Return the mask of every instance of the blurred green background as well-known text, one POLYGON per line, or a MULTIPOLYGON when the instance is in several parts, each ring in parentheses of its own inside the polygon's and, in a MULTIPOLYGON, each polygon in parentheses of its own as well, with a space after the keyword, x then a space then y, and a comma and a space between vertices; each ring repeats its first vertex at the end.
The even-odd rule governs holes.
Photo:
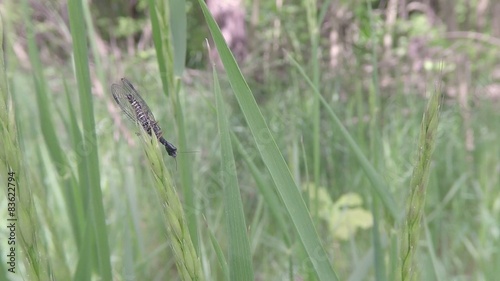
MULTIPOLYGON (((179 263, 190 265, 171 246, 173 237, 165 230, 174 228, 162 195, 163 188, 175 187, 183 207, 181 228, 188 226, 204 280, 496 280, 500 274, 500 37, 500 2, 484 0, 378 1, 365 0, 218 1, 209 5, 236 59, 245 80, 224 63, 233 59, 224 49, 217 53, 199 1, 21 1, 5 0, 0 2, 5 68, 2 98, 2 185, 7 186, 9 168, 18 175, 17 273, 8 273, 8 230, 2 228, 0 280, 188 280, 179 263), (110 86, 126 76, 139 90, 164 130, 164 137, 178 147, 177 163, 162 149, 147 146, 137 134, 141 130, 127 119, 112 99, 110 86), (428 140, 435 149, 422 184, 427 191, 416 195, 425 203, 418 229, 405 228, 412 206, 409 200, 422 146, 418 139, 426 127, 422 117, 432 93, 442 95, 437 138, 428 140), (401 239, 417 233, 414 261, 416 276, 401 274, 401 239), (262 115, 271 134, 263 126, 259 132, 248 128, 259 121, 247 113, 262 115), (290 174, 276 174, 280 160, 273 157, 281 152, 290 174), (328 111, 332 110, 355 142, 353 147, 328 111), (241 95, 247 83, 259 108, 241 95), (231 143, 223 142, 224 128, 221 116, 227 120, 231 143), (315 225, 318 239, 306 235, 310 221, 315 225), (315 89, 325 98, 328 108, 321 104, 315 89), (223 103, 217 104, 214 92, 222 95, 223 103), (280 180, 293 179, 294 185, 280 184, 280 180), (320 240, 321 251, 310 247, 320 240), (236 245, 245 245, 240 252, 233 252, 236 245), (279 150, 267 150, 275 141, 279 150), (161 160, 152 160, 151 155, 160 155, 161 160), (359 154, 369 161, 364 166, 359 154), (167 170, 156 172, 165 163, 167 170), (299 190, 302 198, 292 197, 299 190)), ((7 197, 1 197, 0 217, 7 222, 7 197)))

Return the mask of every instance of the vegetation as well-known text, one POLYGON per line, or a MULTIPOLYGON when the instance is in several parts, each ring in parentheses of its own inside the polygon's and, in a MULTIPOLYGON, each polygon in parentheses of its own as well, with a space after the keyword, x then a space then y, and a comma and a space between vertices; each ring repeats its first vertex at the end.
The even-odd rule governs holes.
POLYGON ((500 148, 498 58, 500 23, 493 15, 500 6, 492 1, 414 1, 401 7, 403 1, 323 1, 307 0, 246 2, 247 30, 246 56, 234 58, 204 1, 169 1, 143 0, 118 3, 111 1, 8 1, 0 3, 2 43, 0 53, 0 177, 6 196, 0 198, 0 218, 8 224, 11 217, 17 218, 15 231, 2 229, 0 280, 495 280, 500 274, 500 148), (128 121, 113 100, 109 86, 125 76, 140 90, 162 128, 166 139, 178 146, 178 157, 174 160, 139 126, 128 121), (221 62, 210 62, 208 48, 217 48, 221 62), (15 236, 15 252, 7 238, 15 236), (8 189, 15 182, 15 198, 8 189))

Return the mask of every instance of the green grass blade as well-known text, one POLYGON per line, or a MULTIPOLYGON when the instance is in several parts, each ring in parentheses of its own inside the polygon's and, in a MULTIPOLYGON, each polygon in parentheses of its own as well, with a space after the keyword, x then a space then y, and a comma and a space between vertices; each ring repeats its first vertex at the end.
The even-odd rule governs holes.
POLYGON ((262 158, 272 177, 275 182, 276 186, 294 226, 307 253, 311 264, 320 280, 338 280, 336 275, 329 261, 328 256, 320 241, 319 237, 298 187, 294 181, 285 161, 276 144, 251 92, 236 63, 234 58, 225 42, 223 37, 215 21, 208 10, 204 1, 198 0, 203 12, 229 79, 232 88, 246 120, 248 124, 262 158))
POLYGON ((315 94, 320 97, 321 102, 325 107, 333 122, 338 128, 342 135, 347 141, 348 144, 355 156, 358 160, 363 170, 375 189, 376 193, 381 199, 385 206, 389 211, 394 220, 401 218, 400 212, 395 200, 389 191, 387 183, 384 180, 371 164, 363 153, 360 148, 336 115, 328 103, 319 92, 307 75, 302 67, 289 55, 287 56, 293 64, 300 72, 311 87, 315 94))
POLYGON ((171 95, 175 89, 174 70, 174 64, 172 47, 171 43, 170 14, 168 3, 164 1, 149 0, 150 16, 153 33, 153 39, 156 51, 157 59, 159 67, 162 84, 164 92, 167 96, 171 95))
POLYGON ((174 60, 173 61, 174 68, 174 72, 176 76, 182 76, 185 66, 185 61, 187 49, 187 25, 186 8, 186 4, 184 0, 176 0, 174 1, 168 1, 170 6, 170 11, 173 11, 170 14, 170 23, 171 29, 174 60))
MULTIPOLYGON (((68 176, 63 191, 67 198, 65 198, 67 207, 71 220, 77 246, 81 246, 82 236, 84 235, 83 231, 85 224, 85 210, 84 205, 88 204, 89 190, 78 188, 78 183, 74 175, 72 170, 68 169, 70 176, 68 176)), ((68 127, 70 133, 73 151, 77 152, 81 148, 77 147, 83 142, 82 134, 79 127, 76 113, 70 99, 70 93, 65 80, 64 82, 68 112, 69 116, 67 118, 69 123, 67 127, 68 127)), ((79 178, 85 177, 84 169, 82 169, 81 165, 78 165, 79 178)), ((64 118, 62 114, 60 118, 64 118)))
POLYGON ((96 39, 100 36, 94 27, 94 23, 92 19, 92 16, 89 5, 90 5, 90 1, 83 1, 83 12, 86 25, 88 30, 87 34, 88 34, 89 43, 92 53, 92 58, 94 65, 95 72, 98 79, 102 86, 107 84, 106 74, 102 61, 101 54, 99 51, 98 42, 97 44, 96 39))
POLYGON ((228 281, 231 280, 229 276, 229 270, 227 262, 224 256, 224 254, 220 246, 213 233, 209 228, 208 231, 211 243, 215 251, 216 251, 217 259, 221 267, 224 276, 224 280, 228 281))
POLYGON ((79 252, 79 258, 75 273, 73 279, 73 280, 77 281, 84 280, 91 280, 92 267, 93 247, 89 246, 94 244, 94 236, 92 232, 92 225, 89 223, 87 223, 84 228, 83 239, 80 243, 79 248, 81 249, 79 252))
MULTIPOLYGON (((112 280, 109 246, 101 190, 95 124, 89 73, 88 60, 89 56, 87 46, 85 22, 82 14, 83 8, 81 0, 72 0, 68 2, 68 12, 73 45, 74 63, 80 101, 80 108, 82 116, 83 132, 83 150, 87 152, 82 157, 79 163, 84 169, 87 175, 87 178, 80 178, 80 188, 88 189, 90 194, 88 218, 91 225, 86 225, 93 228, 92 232, 95 236, 96 258, 97 271, 104 280, 112 280)), ((95 245, 88 245, 87 246, 92 247, 95 245)))
POLYGON ((66 205, 68 207, 70 220, 77 244, 79 244, 81 236, 80 230, 77 225, 81 222, 72 210, 79 204, 74 201, 73 190, 80 190, 75 187, 75 178, 65 153, 59 141, 58 134, 51 116, 54 111, 50 105, 49 94, 47 91, 47 84, 39 55, 38 48, 35 38, 33 22, 31 20, 31 13, 26 1, 23 6, 25 16, 28 50, 31 64, 33 68, 33 77, 35 88, 36 97, 39 115, 39 120, 43 138, 47 147, 52 162, 56 168, 58 174, 61 181, 62 190, 65 197, 66 205))
POLYGON ((55 127, 51 117, 52 110, 49 104, 49 100, 47 92, 47 82, 44 75, 43 70, 38 51, 38 47, 35 40, 34 27, 32 22, 30 19, 31 13, 26 2, 24 15, 25 15, 28 50, 29 54, 30 62, 33 68, 33 75, 36 93, 36 97, 39 115, 40 126, 42 131, 42 135, 48 148, 49 153, 58 170, 60 175, 64 175, 68 167, 67 160, 61 148, 61 145, 57 136, 55 127))
POLYGON ((285 243, 287 246, 291 246, 292 240, 291 236, 289 232, 289 227, 287 227, 287 221, 282 210, 282 206, 280 201, 277 195, 273 189, 269 188, 269 183, 264 180, 261 173, 241 143, 235 135, 231 133, 232 140, 240 154, 243 156, 243 159, 247 165, 255 181, 257 186, 272 214, 276 223, 278 224, 282 231, 284 236, 285 243))
POLYGON ((239 188, 234 157, 232 147, 227 118, 225 114, 224 105, 220 91, 216 70, 214 68, 214 88, 216 101, 217 117, 220 137, 221 153, 221 162, 222 166, 221 175, 222 184, 224 191, 224 201, 228 232, 229 242, 229 264, 230 280, 254 280, 249 242, 246 230, 246 226, 242 200, 239 188))
POLYGON ((430 258, 430 263, 432 266, 432 270, 429 270, 427 276, 432 276, 437 280, 444 280, 446 279, 440 271, 439 269, 441 268, 442 264, 440 264, 439 255, 437 252, 437 249, 434 244, 432 240, 432 236, 429 230, 428 222, 426 217, 424 217, 423 220, 423 224, 426 238, 425 241, 426 247, 429 252, 428 254, 430 258))

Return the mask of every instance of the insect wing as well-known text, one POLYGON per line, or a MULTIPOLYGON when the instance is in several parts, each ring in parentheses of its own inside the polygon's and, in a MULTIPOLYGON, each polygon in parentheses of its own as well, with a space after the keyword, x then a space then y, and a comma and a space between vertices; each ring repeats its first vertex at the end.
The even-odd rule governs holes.
POLYGON ((122 78, 121 80, 123 84, 123 87, 128 90, 126 91, 132 94, 134 100, 139 104, 141 108, 143 113, 147 116, 148 123, 150 124, 147 126, 154 130, 156 136, 158 137, 162 136, 162 131, 160 127, 157 123, 158 123, 155 119, 154 115, 133 85, 126 78, 122 78))
POLYGON ((155 119, 151 111, 147 105, 133 85, 125 78, 120 79, 122 80, 124 87, 133 97, 133 99, 139 103, 142 110, 147 116, 150 122, 155 122, 155 119))
POLYGON ((133 122, 137 122, 136 114, 130 103, 128 98, 127 98, 130 93, 122 85, 116 84, 112 84, 111 88, 113 97, 115 101, 126 114, 133 122))

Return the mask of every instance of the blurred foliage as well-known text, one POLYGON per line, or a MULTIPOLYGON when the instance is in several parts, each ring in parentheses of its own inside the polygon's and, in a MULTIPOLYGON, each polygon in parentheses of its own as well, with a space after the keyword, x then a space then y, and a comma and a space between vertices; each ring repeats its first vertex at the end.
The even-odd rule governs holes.
POLYGON ((318 202, 316 211, 315 206, 312 206, 311 213, 318 212, 318 217, 322 219, 326 224, 330 234, 337 240, 347 240, 355 236, 359 228, 360 229, 368 229, 372 227, 373 223, 373 217, 370 211, 363 208, 363 199, 359 194, 351 192, 342 195, 334 202, 333 202, 329 193, 327 188, 323 187, 316 187, 313 182, 312 183, 304 185, 304 189, 307 189, 310 202, 318 202))
POLYGON ((148 23, 149 19, 147 13, 147 0, 139 0, 135 1, 94 1, 91 6, 91 11, 99 31, 103 38, 108 39, 113 37, 117 38, 121 38, 130 36, 139 35, 148 23))
MULTIPOLYGON (((431 23, 429 15, 417 10, 409 12, 409 18, 396 18, 395 29, 392 33, 393 41, 394 57, 386 58, 382 46, 384 38, 387 34, 385 25, 387 8, 387 1, 324 1, 318 3, 318 13, 327 8, 321 27, 322 68, 328 69, 329 49, 333 47, 330 37, 335 30, 342 36, 337 43, 341 49, 355 51, 355 58, 348 51, 341 54, 344 66, 344 73, 336 71, 337 75, 349 75, 349 69, 369 62, 364 60, 375 50, 378 57, 388 59, 389 66, 395 58, 410 61, 422 60, 422 57, 411 57, 408 51, 415 43, 415 39, 423 40, 418 47, 424 52, 441 55, 449 48, 457 48, 473 60, 480 59, 479 63, 472 65, 474 71, 479 71, 474 66, 492 68, 497 55, 497 49, 486 46, 476 47, 482 43, 473 40, 461 42, 458 48, 454 42, 446 39, 446 18, 431 23), (480 49, 481 56, 476 52, 480 49)), ((289 72, 282 66, 283 50, 293 51, 299 63, 310 60, 309 37, 306 20, 301 0, 292 0, 277 6, 277 2, 269 1, 258 2, 246 1, 249 58, 242 65, 251 78, 260 84, 286 82, 289 72), (276 72, 280 80, 268 81, 265 74, 271 71, 276 72), (262 62, 259 58, 269 58, 262 62)), ((108 1, 93 1, 90 6, 92 16, 99 34, 104 42, 114 42, 120 50, 130 49, 131 39, 136 45, 143 39, 142 46, 147 47, 138 52, 148 56, 153 49, 152 40, 145 31, 149 26, 147 0, 127 1, 108 1)), ((51 54, 67 59, 66 51, 70 41, 65 1, 32 1, 37 38, 42 48, 49 48, 42 52, 42 58, 51 54)), ((186 64, 188 68, 203 69, 207 67, 206 42, 208 35, 200 9, 195 0, 188 0, 186 7, 188 15, 188 36, 186 64)), ((455 5, 455 21, 466 30, 473 26, 474 16, 468 11, 475 8, 477 4, 469 5, 462 1, 455 5)), ((22 26, 22 20, 20 15, 19 2, 11 0, 2 1, 1 9, 12 26, 22 26)), ((23 33, 18 32, 11 34, 13 40, 22 42, 23 33)), ((436 2, 428 9, 445 6, 436 2)), ((434 16, 439 16, 440 10, 433 10, 434 16)), ((485 33, 494 26, 486 25, 485 33)))

